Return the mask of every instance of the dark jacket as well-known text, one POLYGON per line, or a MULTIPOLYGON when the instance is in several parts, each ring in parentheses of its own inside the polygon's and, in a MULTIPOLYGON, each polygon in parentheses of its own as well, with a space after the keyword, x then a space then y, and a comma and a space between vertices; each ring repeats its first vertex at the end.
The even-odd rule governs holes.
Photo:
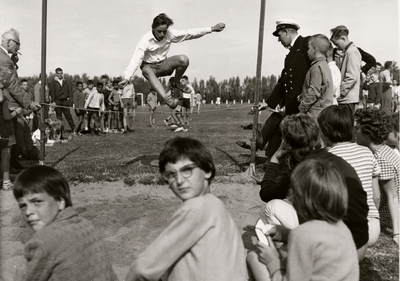
MULTIPOLYGON (((350 230, 356 245, 357 249, 361 247, 367 243, 369 238, 368 231, 368 221, 367 217, 369 209, 367 202, 367 195, 363 188, 356 172, 353 167, 340 157, 337 156, 329 152, 325 149, 312 151, 312 152, 303 159, 323 159, 333 164, 341 171, 345 178, 348 192, 348 206, 347 213, 343 219, 343 221, 350 230)), ((284 199, 290 187, 290 178, 293 168, 299 163, 292 160, 293 166, 284 168, 278 164, 272 163, 268 164, 261 187, 260 194, 261 199, 266 202, 275 199, 284 199)), ((301 223, 301 218, 298 219, 301 223)))
POLYGON ((277 83, 271 94, 266 101, 269 107, 274 108, 279 104, 282 106, 286 106, 286 114, 292 114, 299 113, 299 102, 296 98, 301 94, 304 81, 307 72, 310 67, 311 62, 307 54, 309 37, 305 37, 299 36, 296 40, 288 55, 286 56, 283 69, 280 78, 277 83))
POLYGON ((51 97, 51 101, 56 103, 60 101, 70 100, 72 105, 73 97, 72 84, 68 81, 64 79, 62 85, 57 81, 54 78, 49 84, 49 93, 51 97))

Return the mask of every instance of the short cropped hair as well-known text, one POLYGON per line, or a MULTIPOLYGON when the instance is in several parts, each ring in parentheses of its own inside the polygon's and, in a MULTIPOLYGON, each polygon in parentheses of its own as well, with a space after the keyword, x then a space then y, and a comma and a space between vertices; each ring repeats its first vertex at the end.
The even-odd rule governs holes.
POLYGON ((184 77, 183 75, 181 79, 189 80, 188 76, 184 75, 184 77))
POLYGON ((312 151, 319 140, 319 128, 316 122, 307 115, 302 113, 286 116, 282 121, 280 126, 282 133, 283 138, 286 144, 289 151, 294 153, 302 157, 306 156, 312 151))
POLYGON ((64 199, 66 207, 72 206, 69 184, 65 178, 60 172, 50 166, 38 165, 36 166, 32 166, 22 171, 16 178, 14 184, 13 191, 14 197, 18 200, 24 196, 28 194, 37 193, 41 193, 46 192, 50 196, 57 200, 64 199))
POLYGON ((384 67, 385 69, 389 69, 393 62, 391 61, 386 61, 384 65, 384 67))
POLYGON ((96 87, 103 87, 103 83, 102 82, 98 82, 96 85, 96 87))
POLYGON ((168 17, 165 13, 161 13, 153 19, 152 28, 153 29, 157 28, 159 26, 163 25, 167 25, 168 28, 170 26, 174 24, 173 20, 168 17))
POLYGON ((118 85, 119 83, 119 81, 115 80, 112 82, 113 87, 114 85, 118 85))
POLYGON ((23 84, 21 83, 28 82, 27 79, 22 79, 20 83, 23 84))
POLYGON ((331 44, 329 40, 325 35, 321 34, 315 34, 317 35, 313 35, 310 40, 313 40, 311 41, 314 46, 318 47, 319 52, 325 55, 326 56, 328 51, 331 44))
POLYGON ((368 108, 364 109, 358 109, 355 113, 356 127, 360 130, 363 135, 367 137, 375 144, 382 144, 386 140, 393 129, 391 122, 391 116, 385 112, 379 109, 375 108, 368 108))
POLYGON ((55 69, 55 71, 56 73, 60 71, 62 72, 63 70, 59 67, 55 69))
POLYGON ((77 83, 76 81, 76 86, 77 88, 80 84, 81 85, 83 86, 83 82, 79 81, 77 83))
POLYGON ((348 37, 349 33, 349 31, 347 27, 343 25, 340 25, 330 30, 331 34, 331 36, 330 40, 334 39, 338 39, 343 36, 348 37))
POLYGON ((102 74, 104 75, 101 75, 100 79, 107 79, 108 81, 109 77, 107 74, 102 74))
POLYGON ((166 142, 164 147, 159 157, 159 170, 161 173, 165 171, 165 166, 169 163, 175 163, 180 160, 187 159, 192 161, 200 167, 203 171, 207 173, 212 173, 208 181, 210 185, 215 175, 216 171, 210 151, 198 140, 192 138, 186 137, 177 137, 166 142))
POLYGON ((2 42, 4 42, 11 39, 12 38, 13 38, 12 34, 13 35, 17 37, 19 37, 19 33, 18 31, 14 29, 11 29, 7 31, 3 34, 2 35, 2 42))
POLYGON ((348 204, 348 194, 344 177, 336 165, 325 160, 321 159, 310 159, 302 162, 296 166, 291 176, 291 185, 294 191, 288 196, 299 216, 304 218, 306 221, 315 220, 321 220, 333 223, 342 219, 346 213, 348 204))
POLYGON ((319 128, 326 137, 333 143, 344 142, 352 141, 353 137, 354 119, 352 112, 348 108, 335 105, 330 105, 332 106, 327 107, 321 112, 317 118, 319 128))
POLYGON ((87 82, 88 86, 90 84, 94 85, 94 81, 89 79, 87 82))

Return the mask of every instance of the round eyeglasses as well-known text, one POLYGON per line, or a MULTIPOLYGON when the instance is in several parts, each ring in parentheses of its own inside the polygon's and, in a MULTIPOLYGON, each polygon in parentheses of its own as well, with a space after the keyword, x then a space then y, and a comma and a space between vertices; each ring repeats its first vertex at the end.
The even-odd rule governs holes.
POLYGON ((166 181, 171 182, 177 179, 177 175, 179 172, 184 179, 191 177, 193 170, 199 165, 194 164, 190 164, 180 168, 178 171, 165 171, 161 173, 161 174, 166 181))

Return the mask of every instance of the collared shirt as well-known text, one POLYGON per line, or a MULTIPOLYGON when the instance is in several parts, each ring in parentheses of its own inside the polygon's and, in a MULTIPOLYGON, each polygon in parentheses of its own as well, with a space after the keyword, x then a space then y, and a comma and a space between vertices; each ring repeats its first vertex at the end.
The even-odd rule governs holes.
POLYGON ((300 35, 296 35, 296 36, 289 45, 290 45, 289 49, 294 46, 295 42, 299 36, 300 35))
POLYGON ((0 45, 0 49, 1 47, 10 58, 12 54, 10 54, 5 48, 0 45))
POLYGON ((165 38, 159 42, 153 35, 152 31, 150 31, 143 36, 140 40, 136 47, 132 58, 127 68, 123 74, 124 78, 128 80, 136 71, 139 66, 143 61, 149 63, 155 63, 163 61, 167 56, 171 43, 179 43, 187 40, 199 38, 207 34, 212 32, 211 26, 206 28, 202 28, 185 30, 178 30, 168 29, 165 38))

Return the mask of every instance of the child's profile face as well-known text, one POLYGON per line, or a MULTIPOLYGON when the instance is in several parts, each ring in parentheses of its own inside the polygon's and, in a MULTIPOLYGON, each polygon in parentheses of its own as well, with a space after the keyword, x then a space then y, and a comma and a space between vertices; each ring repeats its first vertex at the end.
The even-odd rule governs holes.
POLYGON ((346 44, 345 39, 343 36, 339 38, 332 38, 331 41, 335 46, 343 51, 346 49, 346 44))
POLYGON ((308 48, 307 52, 308 56, 310 59, 311 60, 313 61, 315 58, 315 49, 313 40, 310 40, 308 43, 308 48))
POLYGON ((63 198, 59 201, 45 192, 40 193, 31 193, 24 196, 18 199, 18 204, 22 215, 24 220, 32 230, 36 232, 47 226, 55 220, 59 212, 65 208, 65 202, 63 198))
POLYGON ((77 87, 79 91, 83 91, 83 84, 78 84, 78 87, 77 87))
POLYGON ((163 173, 164 178, 168 181, 170 188, 174 193, 177 197, 184 201, 210 193, 209 187, 208 180, 211 176, 211 172, 207 173, 199 167, 195 163, 188 159, 182 159, 174 163, 169 163, 167 164, 163 173))
POLYGON ((104 86, 100 85, 97 87, 97 91, 100 93, 104 92, 103 91, 103 87, 104 86))
POLYGON ((26 91, 28 90, 28 83, 27 82, 23 82, 21 85, 21 88, 26 91))
POLYGON ((87 85, 90 90, 92 90, 94 86, 94 84, 89 84, 87 85))

